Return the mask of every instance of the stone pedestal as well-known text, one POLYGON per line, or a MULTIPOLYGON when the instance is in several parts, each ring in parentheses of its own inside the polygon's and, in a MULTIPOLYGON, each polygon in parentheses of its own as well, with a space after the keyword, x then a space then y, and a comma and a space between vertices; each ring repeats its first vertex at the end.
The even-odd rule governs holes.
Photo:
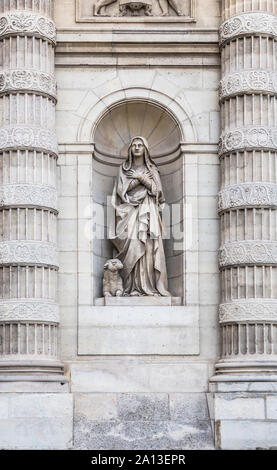
POLYGON ((259 5, 248 2, 226 0, 223 4, 223 23, 220 29, 220 42, 223 74, 220 89, 222 132, 219 148, 221 164, 221 190, 219 196, 219 212, 221 219, 221 247, 219 251, 219 264, 221 272, 222 300, 219 311, 222 340, 222 352, 220 361, 216 365, 216 373, 211 382, 211 390, 214 403, 215 437, 217 449, 254 449, 258 447, 270 448, 277 445, 276 430, 277 424, 276 417, 268 404, 276 402, 277 370, 277 224, 276 200, 277 180, 276 168, 277 162, 276 80, 276 2, 260 1, 259 5))

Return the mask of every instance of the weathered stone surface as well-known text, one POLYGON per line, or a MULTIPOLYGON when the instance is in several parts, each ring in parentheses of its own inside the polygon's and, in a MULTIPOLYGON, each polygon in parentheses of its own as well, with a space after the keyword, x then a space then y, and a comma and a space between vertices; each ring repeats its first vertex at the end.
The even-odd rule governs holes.
POLYGON ((266 415, 267 419, 272 420, 277 420, 277 394, 275 395, 270 395, 266 396, 265 401, 266 399, 266 415))
POLYGON ((152 422, 144 421, 129 422, 109 421, 99 421, 101 422, 88 421, 84 416, 76 416, 74 423, 74 448, 82 450, 88 449, 119 450, 134 450, 138 449, 153 450, 178 450, 213 449, 213 445, 209 425, 205 421, 197 426, 190 424, 184 424, 167 421, 156 421, 152 422))
POLYGON ((238 419, 234 420, 224 420, 216 422, 215 427, 220 435, 220 442, 219 440, 220 449, 225 450, 246 450, 269 449, 277 446, 277 422, 263 421, 256 422, 258 421, 247 420, 243 421, 238 419))
POLYGON ((13 393, 6 394, 1 392, 0 397, 0 449, 21 449, 44 450, 67 449, 71 448, 72 444, 73 408, 73 396, 69 394, 13 393))
POLYGON ((169 395, 165 393, 124 393, 120 394, 75 394, 74 442, 74 448, 79 449, 204 449, 213 449, 213 444, 210 423, 207 414, 207 408, 205 400, 205 394, 187 394, 169 395), (173 404, 171 412, 169 408, 171 400, 173 404), (191 404, 196 413, 192 413, 191 404))
POLYGON ((221 420, 236 419, 240 420, 247 419, 249 420, 260 419, 260 420, 265 419, 265 404, 264 395, 260 394, 234 393, 216 394, 214 403, 215 407, 215 415, 217 420, 221 420))
POLYGON ((118 418, 123 421, 164 421, 169 419, 169 398, 168 394, 129 394, 125 393, 117 395, 117 400, 118 418))
POLYGON ((93 362, 77 363, 71 365, 71 386, 73 392, 101 392, 122 393, 155 392, 159 393, 163 392, 167 393, 174 392, 205 392, 207 387, 208 373, 207 363, 187 362, 183 359, 180 360, 151 358, 147 359, 132 359, 123 357, 119 359, 114 358, 99 360, 94 360, 93 362))
POLYGON ((208 403, 207 405, 206 393, 170 393, 169 398, 170 416, 172 420, 178 422, 182 422, 193 423, 201 421, 209 420, 208 403))

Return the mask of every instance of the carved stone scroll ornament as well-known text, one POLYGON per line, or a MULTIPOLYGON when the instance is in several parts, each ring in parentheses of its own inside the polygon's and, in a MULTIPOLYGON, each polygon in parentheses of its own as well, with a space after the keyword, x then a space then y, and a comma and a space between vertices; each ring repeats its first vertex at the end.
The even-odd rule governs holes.
POLYGON ((262 323, 269 322, 277 322, 277 300, 263 299, 259 300, 253 299, 249 299, 246 301, 234 301, 231 303, 221 304, 219 310, 219 322, 221 323, 254 322, 258 322, 262 323))
POLYGON ((0 72, 0 94, 4 94, 9 93, 14 91, 21 92, 30 92, 30 91, 48 95, 56 101, 56 81, 54 75, 48 74, 44 72, 32 70, 20 69, 14 70, 8 70, 0 72))
POLYGON ((51 186, 38 185, 28 184, 10 184, 6 185, 0 185, 0 207, 17 206, 32 206, 43 207, 51 209, 55 211, 57 210, 57 192, 55 187, 51 186))
POLYGON ((227 41, 248 34, 262 34, 273 37, 277 37, 277 16, 266 13, 256 12, 251 13, 243 13, 239 15, 232 17, 223 23, 220 28, 220 41, 221 45, 227 41))
POLYGON ((224 189, 219 193, 218 202, 218 210, 220 212, 234 208, 247 207, 264 207, 277 208, 277 185, 272 183, 255 182, 257 183, 247 183, 230 186, 224 189))
POLYGON ((47 153, 52 153, 58 156, 58 148, 57 139, 55 131, 47 130, 49 129, 27 126, 22 125, 20 126, 9 126, 0 128, 0 150, 17 149, 21 148, 24 149, 28 149, 41 150, 47 153))
POLYGON ((269 265, 277 263, 277 242, 265 241, 240 241, 238 242, 234 242, 228 243, 222 246, 219 250, 219 264, 221 268, 230 266, 249 265, 253 264, 256 265, 269 265))
POLYGON ((272 94, 277 95, 277 72, 270 71, 266 70, 248 70, 244 71, 238 72, 229 75, 225 77, 221 80, 219 89, 220 101, 230 97, 240 94, 250 94, 261 93, 272 94))
POLYGON ((10 241, 6 242, 0 242, 0 264, 5 265, 15 264, 40 265, 44 265, 49 266, 58 267, 58 256, 57 247, 55 244, 47 242, 27 241, 10 241))
POLYGON ((39 321, 44 322, 59 323, 59 310, 58 305, 53 302, 40 300, 40 302, 34 299, 26 300, 0 301, 0 316, 1 322, 6 322, 18 320, 19 321, 39 321))
POLYGON ((54 22, 50 18, 25 10, 21 11, 17 10, 0 16, 0 37, 3 37, 13 35, 21 35, 36 36, 41 37, 48 40, 54 44, 56 43, 56 28, 54 22))
POLYGON ((227 133, 222 135, 219 142, 219 155, 223 155, 223 154, 241 150, 241 151, 249 149, 250 150, 270 150, 277 151, 277 128, 273 128, 264 126, 252 126, 248 128, 238 128, 231 131, 227 133))

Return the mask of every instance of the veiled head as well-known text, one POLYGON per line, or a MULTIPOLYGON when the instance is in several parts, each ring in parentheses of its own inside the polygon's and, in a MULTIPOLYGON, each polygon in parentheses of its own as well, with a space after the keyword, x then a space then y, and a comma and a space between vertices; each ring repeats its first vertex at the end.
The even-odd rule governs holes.
POLYGON ((124 164, 123 165, 124 170, 128 170, 132 168, 132 166, 133 162, 136 157, 138 158, 142 156, 144 156, 144 161, 146 166, 150 169, 152 165, 155 165, 150 156, 149 151, 149 146, 147 141, 145 137, 140 136, 136 136, 131 139, 131 141, 128 150, 128 157, 124 164))

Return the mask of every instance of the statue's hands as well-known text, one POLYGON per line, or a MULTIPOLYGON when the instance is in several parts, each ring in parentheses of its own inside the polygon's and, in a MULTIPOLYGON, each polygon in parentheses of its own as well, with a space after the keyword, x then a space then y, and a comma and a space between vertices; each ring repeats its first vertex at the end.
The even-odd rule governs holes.
POLYGON ((136 170, 132 169, 128 171, 127 170, 127 174, 126 172, 128 178, 138 179, 140 181, 143 176, 149 178, 151 178, 151 175, 149 171, 148 170, 146 171, 143 169, 138 169, 136 170))
POLYGON ((143 171, 139 169, 135 170, 133 169, 131 169, 127 171, 127 174, 126 172, 128 178, 136 179, 140 180, 140 177, 143 175, 143 171))

